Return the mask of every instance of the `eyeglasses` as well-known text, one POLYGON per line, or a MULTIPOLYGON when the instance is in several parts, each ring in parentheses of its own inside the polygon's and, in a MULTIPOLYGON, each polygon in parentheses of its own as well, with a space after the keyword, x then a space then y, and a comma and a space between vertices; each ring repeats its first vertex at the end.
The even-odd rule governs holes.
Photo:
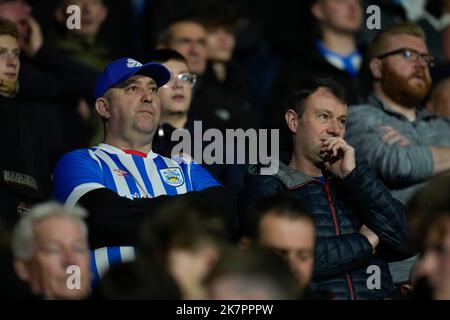
POLYGON ((417 61, 420 57, 427 63, 428 67, 434 67, 435 63, 435 58, 433 55, 426 53, 421 53, 413 49, 409 48, 402 48, 400 49, 385 53, 376 57, 379 59, 382 59, 392 55, 401 54, 405 59, 413 62, 417 61))
POLYGON ((177 79, 178 79, 189 86, 191 86, 191 87, 195 85, 197 80, 197 76, 195 74, 185 73, 181 73, 175 76, 173 73, 169 81, 164 85, 163 84, 163 88, 168 88, 173 85, 176 80, 177 79))

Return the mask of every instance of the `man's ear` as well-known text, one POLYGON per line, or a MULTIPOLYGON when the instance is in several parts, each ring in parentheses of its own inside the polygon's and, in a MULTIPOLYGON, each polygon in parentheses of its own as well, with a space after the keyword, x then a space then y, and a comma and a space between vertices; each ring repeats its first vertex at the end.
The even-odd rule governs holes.
POLYGON ((289 129, 292 133, 296 133, 297 129, 298 121, 298 115, 296 111, 292 109, 288 109, 285 114, 285 118, 287 125, 289 129))
POLYGON ((66 19, 66 15, 61 6, 59 6, 55 9, 54 16, 54 17, 57 22, 61 24, 65 24, 66 19))
POLYGON ((435 106, 431 99, 430 98, 426 103, 426 109, 431 112, 434 112, 435 114, 436 110, 435 106))
POLYGON ((248 237, 245 236, 241 237, 238 245, 239 249, 249 249, 252 244, 252 240, 248 237))
POLYGON ((319 21, 320 21, 324 20, 324 16, 322 8, 322 4, 317 1, 311 6, 310 11, 313 16, 314 17, 319 21))
POLYGON ((99 19, 101 25, 106 19, 108 15, 108 8, 104 5, 102 5, 102 10, 101 8, 99 15, 100 13, 100 17, 99 19))
POLYGON ((382 62, 381 60, 377 58, 373 58, 370 62, 369 67, 372 75, 375 80, 377 80, 381 79, 382 75, 382 62))
POLYGON ((21 280, 25 282, 30 282, 31 275, 30 274, 27 264, 24 260, 15 258, 17 259, 14 260, 14 268, 16 273, 21 280))
POLYGON ((95 107, 97 111, 102 118, 109 119, 110 115, 110 106, 107 99, 103 97, 99 98, 98 98, 95 103, 95 107))

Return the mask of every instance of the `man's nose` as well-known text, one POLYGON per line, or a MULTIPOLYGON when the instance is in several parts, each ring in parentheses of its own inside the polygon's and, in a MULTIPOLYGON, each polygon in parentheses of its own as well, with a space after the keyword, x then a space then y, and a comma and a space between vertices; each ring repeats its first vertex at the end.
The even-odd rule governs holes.
POLYGON ((76 265, 77 263, 77 256, 76 258, 77 253, 73 250, 68 249, 64 251, 64 263, 67 267, 71 265, 76 265))
POLYGON ((151 103, 153 101, 154 97, 154 96, 156 93, 150 90, 145 90, 142 98, 142 101, 147 103, 151 103))
POLYGON ((331 121, 327 129, 327 133, 335 137, 340 136, 341 132, 342 129, 340 127, 338 121, 331 121))
POLYGON ((17 67, 18 63, 18 58, 11 54, 8 57, 7 62, 7 66, 10 67, 17 67))
POLYGON ((421 274, 424 275, 429 276, 436 272, 437 270, 437 263, 438 265, 437 256, 432 252, 428 252, 419 260, 418 265, 418 270, 419 268, 421 274))

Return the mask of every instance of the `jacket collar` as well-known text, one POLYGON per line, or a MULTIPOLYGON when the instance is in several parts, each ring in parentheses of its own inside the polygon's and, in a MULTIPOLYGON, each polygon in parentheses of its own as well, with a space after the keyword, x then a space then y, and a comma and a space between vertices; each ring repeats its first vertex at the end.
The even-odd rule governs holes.
MULTIPOLYGON (((278 161, 278 172, 272 175, 276 177, 286 186, 287 189, 293 189, 305 184, 318 181, 312 177, 302 173, 290 167, 281 161, 272 159, 271 161, 278 161)), ((249 168, 249 173, 252 175, 261 175, 261 165, 251 165, 249 168)))

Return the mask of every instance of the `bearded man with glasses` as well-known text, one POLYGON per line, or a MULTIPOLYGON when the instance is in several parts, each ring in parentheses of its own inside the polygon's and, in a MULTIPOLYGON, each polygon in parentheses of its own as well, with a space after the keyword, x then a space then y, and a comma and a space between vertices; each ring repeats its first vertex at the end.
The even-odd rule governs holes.
MULTIPOLYGON (((404 203, 408 202, 418 189, 432 177, 450 171, 450 120, 439 119, 437 115, 426 110, 421 104, 430 91, 431 83, 430 69, 434 63, 434 58, 428 51, 424 32, 417 24, 404 22, 382 31, 378 34, 369 48, 369 64, 372 81, 372 92, 368 99, 367 104, 349 107, 346 141, 355 147, 358 156, 366 159, 395 197, 404 203)), ((397 284, 404 283, 408 278, 413 259, 397 262, 390 265, 394 280, 397 284)), ((405 257, 394 256, 392 260, 400 260, 405 257)))

